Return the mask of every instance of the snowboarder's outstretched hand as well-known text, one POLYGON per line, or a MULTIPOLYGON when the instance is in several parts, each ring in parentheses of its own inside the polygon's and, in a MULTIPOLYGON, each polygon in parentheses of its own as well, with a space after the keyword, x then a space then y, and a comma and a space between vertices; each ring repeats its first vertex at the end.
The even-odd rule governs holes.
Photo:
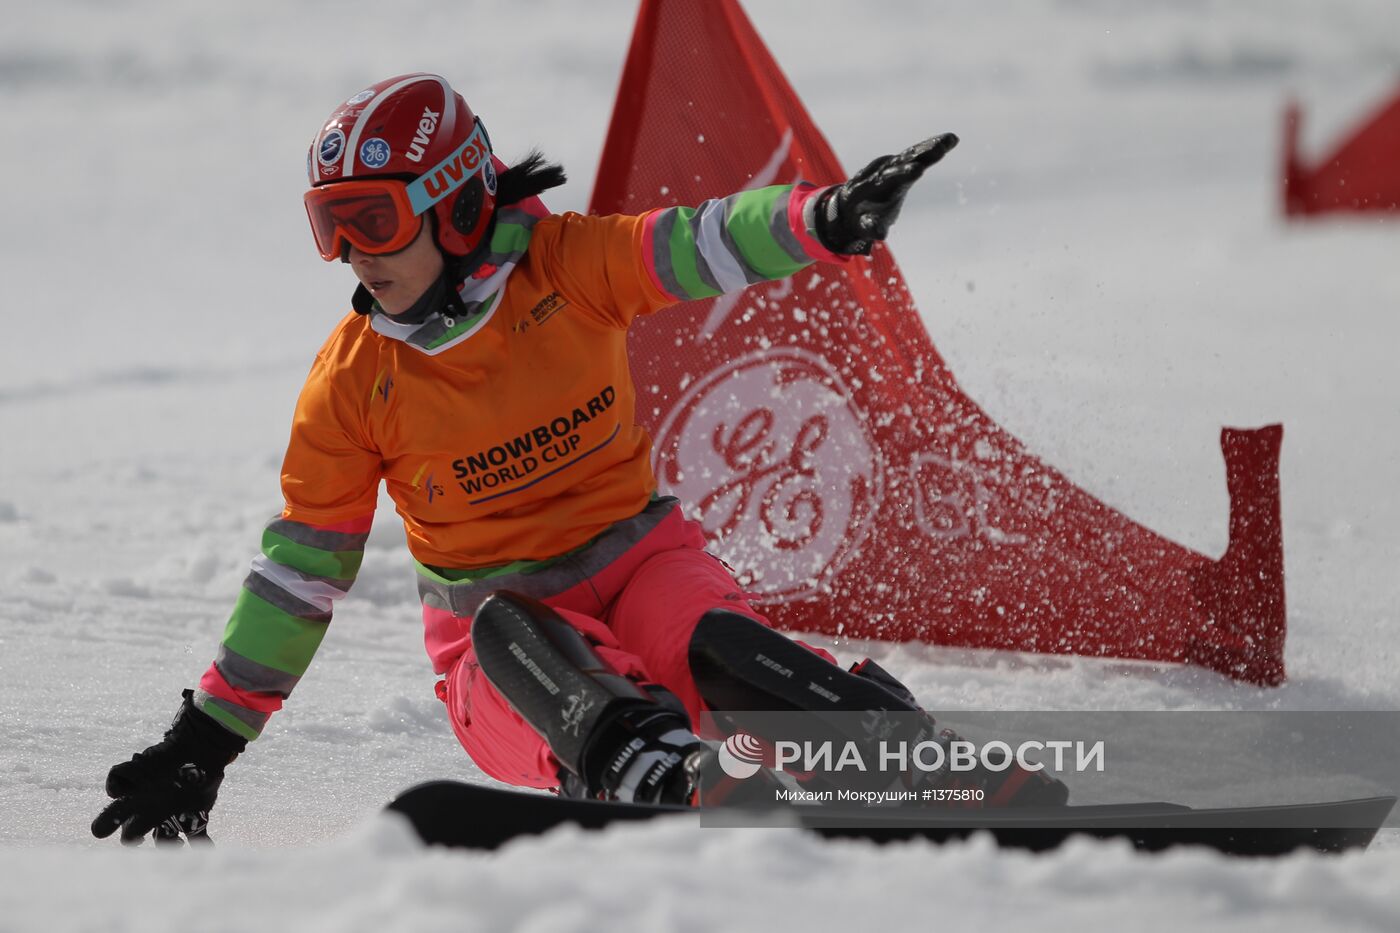
POLYGON ((815 225, 818 240, 833 253, 869 255, 874 241, 885 239, 891 226, 897 218, 908 190, 927 168, 935 164, 959 142, 957 135, 948 133, 929 138, 897 154, 879 157, 842 185, 831 188, 821 194, 816 205, 815 225))
POLYGON ((90 826, 95 837, 106 838, 119 829, 122 843, 137 846, 151 833, 158 843, 183 843, 182 835, 192 843, 208 842, 207 826, 209 810, 213 807, 226 767, 246 746, 246 740, 232 733, 193 705, 191 690, 185 690, 183 705, 163 740, 110 769, 106 782, 106 793, 115 800, 104 808, 90 826))

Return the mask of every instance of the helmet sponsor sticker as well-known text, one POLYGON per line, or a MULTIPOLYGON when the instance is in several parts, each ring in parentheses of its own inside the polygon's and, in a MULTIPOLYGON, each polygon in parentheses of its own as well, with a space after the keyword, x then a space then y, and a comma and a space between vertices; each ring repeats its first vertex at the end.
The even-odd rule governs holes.
POLYGON ((337 128, 325 134, 320 143, 318 154, 318 159, 322 166, 330 166, 336 164, 342 156, 345 146, 345 135, 341 129, 337 128))
POLYGON ((381 168, 389 162, 391 155, 391 150, 388 144, 384 139, 376 137, 365 141, 360 146, 358 156, 360 161, 366 168, 373 169, 381 168))
POLYGON ((492 161, 488 158, 482 168, 482 176, 488 193, 495 196, 497 188, 497 176, 492 161))
POLYGON ((353 106, 365 102, 375 95, 375 91, 373 88, 367 88, 350 98, 345 102, 346 106, 353 106))
POLYGON ((469 137, 442 161, 409 184, 406 189, 415 213, 422 213, 463 185, 467 179, 481 170, 483 164, 490 165, 490 150, 479 122, 469 137))
POLYGON ((419 162, 424 156, 428 145, 439 124, 441 113, 425 107, 414 137, 406 152, 406 156, 410 161, 419 162))

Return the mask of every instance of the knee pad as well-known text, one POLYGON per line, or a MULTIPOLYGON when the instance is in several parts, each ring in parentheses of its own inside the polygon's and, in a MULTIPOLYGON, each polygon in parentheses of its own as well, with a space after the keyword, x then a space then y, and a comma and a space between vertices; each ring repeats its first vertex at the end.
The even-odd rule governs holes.
POLYGON ((471 634, 476 656, 484 675, 505 700, 544 739, 563 767, 581 774, 589 742, 606 722, 629 708, 656 705, 655 698, 626 677, 612 670, 593 648, 589 641, 548 605, 516 593, 501 591, 487 598, 472 617, 471 634))

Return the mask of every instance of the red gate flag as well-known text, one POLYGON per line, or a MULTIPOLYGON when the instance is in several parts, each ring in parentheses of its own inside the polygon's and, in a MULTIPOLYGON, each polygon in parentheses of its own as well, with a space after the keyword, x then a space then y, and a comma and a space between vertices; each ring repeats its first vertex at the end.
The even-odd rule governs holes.
POLYGON ((1326 156, 1311 166, 1305 166, 1297 148, 1301 125, 1301 109, 1295 102, 1289 105, 1285 116, 1282 196, 1286 216, 1297 217, 1336 212, 1392 212, 1400 210, 1400 92, 1396 93, 1326 156))
MULTIPOLYGON (((927 334, 890 252, 880 243, 870 260, 810 267, 791 279, 674 308, 633 325, 629 350, 638 388, 638 416, 655 438, 654 462, 663 488, 696 511, 717 551, 735 566, 770 618, 784 628, 856 637, 1194 663, 1261 685, 1282 683, 1285 624, 1278 480, 1279 426, 1222 432, 1231 504, 1229 547, 1216 561, 1142 528, 1078 488, 1001 429, 961 391, 927 334)), ((590 206, 593 213, 638 212, 803 178, 822 185, 847 176, 736 1, 643 0, 590 206)))

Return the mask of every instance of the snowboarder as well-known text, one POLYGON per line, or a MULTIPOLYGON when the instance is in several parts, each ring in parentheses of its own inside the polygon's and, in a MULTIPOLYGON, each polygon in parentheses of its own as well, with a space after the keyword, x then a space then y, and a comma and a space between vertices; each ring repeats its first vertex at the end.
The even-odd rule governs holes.
POLYGON ((830 656, 773 632, 674 498, 658 496, 627 363, 626 334, 630 321, 675 303, 790 275, 812 262, 847 262, 886 236, 911 185, 958 142, 948 133, 874 161, 844 184, 775 186, 633 216, 549 215, 536 196, 566 179, 536 151, 510 169, 495 159, 486 127, 445 79, 412 73, 382 81, 347 99, 323 124, 310 147, 305 205, 320 256, 349 264, 359 281, 348 313, 318 352, 299 399, 281 477, 286 507, 267 527, 214 660, 160 742, 110 770, 105 789, 113 799, 92 824, 99 838, 120 830, 123 841, 201 836, 227 766, 260 732, 301 678, 358 569, 382 481, 397 505, 419 576, 426 644, 454 732, 483 772, 512 784, 625 801, 694 802, 699 777, 715 756, 692 728, 702 709, 918 709, 908 691, 870 661, 844 671, 830 656))

